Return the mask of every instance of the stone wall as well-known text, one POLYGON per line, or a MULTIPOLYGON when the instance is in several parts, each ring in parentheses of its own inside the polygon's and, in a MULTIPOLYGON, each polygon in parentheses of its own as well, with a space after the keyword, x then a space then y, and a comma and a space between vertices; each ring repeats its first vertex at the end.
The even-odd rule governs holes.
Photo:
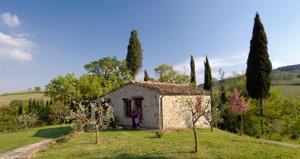
MULTIPOLYGON (((191 116, 191 112, 186 110, 188 110, 188 106, 186 104, 186 100, 191 100, 194 104, 196 101, 196 97, 198 96, 178 95, 164 95, 162 99, 163 125, 163 129, 177 129, 188 128, 192 127, 191 116)), ((204 117, 201 117, 197 123, 197 127, 208 128, 209 126, 208 122, 206 121, 204 117)), ((208 104, 208 111, 210 111, 210 96, 201 96, 203 97, 202 106, 207 105, 206 103, 209 102, 208 104)))
POLYGON ((130 117, 126 117, 125 110, 125 108, 123 98, 127 98, 132 100, 131 106, 132 110, 134 106, 133 97, 143 97, 142 108, 143 119, 141 125, 140 123, 140 127, 153 128, 159 128, 159 94, 157 91, 139 86, 132 84, 128 84, 106 95, 105 98, 109 98, 113 107, 114 115, 119 125, 127 126, 131 126, 132 125, 132 121, 130 117))

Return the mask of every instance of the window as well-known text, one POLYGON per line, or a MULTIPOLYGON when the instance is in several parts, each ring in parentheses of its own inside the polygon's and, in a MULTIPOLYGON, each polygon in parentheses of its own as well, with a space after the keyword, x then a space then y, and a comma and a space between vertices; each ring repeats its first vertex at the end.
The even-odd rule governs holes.
POLYGON ((124 108, 125 116, 127 117, 131 117, 131 100, 126 98, 123 98, 124 108))

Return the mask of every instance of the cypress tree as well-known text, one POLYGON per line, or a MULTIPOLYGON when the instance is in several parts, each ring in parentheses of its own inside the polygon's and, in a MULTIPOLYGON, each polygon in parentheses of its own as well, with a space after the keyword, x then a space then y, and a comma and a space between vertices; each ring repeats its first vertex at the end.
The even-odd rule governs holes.
POLYGON ((262 24, 258 13, 256 13, 252 35, 252 38, 250 42, 250 49, 247 62, 246 79, 246 86, 249 96, 258 100, 259 100, 260 113, 261 121, 261 128, 262 134, 264 133, 263 124, 264 126, 263 119, 264 113, 263 100, 269 93, 270 90, 271 80, 270 74, 272 70, 272 66, 271 62, 269 58, 267 44, 268 43, 266 34, 264 28, 263 24, 262 24))
POLYGON ((204 62, 205 73, 204 74, 204 90, 210 91, 211 93, 212 89, 212 81, 211 70, 207 56, 206 57, 206 58, 204 62))
POLYGON ((145 68, 144 75, 144 81, 149 81, 149 76, 146 69, 145 68))
POLYGON ((127 48, 127 52, 126 61, 127 66, 130 71, 130 74, 135 78, 136 75, 142 66, 142 49, 141 44, 138 38, 138 34, 136 30, 134 30, 131 32, 131 36, 129 40, 129 44, 127 48))
POLYGON ((191 68, 190 81, 191 85, 194 87, 196 87, 196 80, 195 69, 195 65, 193 56, 191 54, 190 68, 191 68))

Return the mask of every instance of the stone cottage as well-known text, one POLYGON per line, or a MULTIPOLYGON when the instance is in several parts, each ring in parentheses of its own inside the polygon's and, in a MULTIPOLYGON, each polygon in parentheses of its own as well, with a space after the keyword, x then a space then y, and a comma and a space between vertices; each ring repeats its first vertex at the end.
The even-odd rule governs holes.
MULTIPOLYGON (((131 116, 133 112, 138 114, 141 122, 139 127, 145 128, 166 130, 167 129, 178 129, 187 128, 192 126, 191 119, 191 115, 189 111, 185 111, 180 101, 188 98, 189 99, 196 100, 196 97, 202 96, 203 101, 207 103, 206 107, 209 107, 210 112, 210 98, 209 93, 203 90, 196 88, 191 87, 187 85, 177 84, 171 84, 154 82, 136 81, 131 81, 123 86, 112 91, 103 96, 109 100, 113 108, 114 116, 120 126, 132 126, 132 120, 131 116)), ((209 127, 209 126, 204 117, 201 117, 196 125, 199 127, 209 127)))

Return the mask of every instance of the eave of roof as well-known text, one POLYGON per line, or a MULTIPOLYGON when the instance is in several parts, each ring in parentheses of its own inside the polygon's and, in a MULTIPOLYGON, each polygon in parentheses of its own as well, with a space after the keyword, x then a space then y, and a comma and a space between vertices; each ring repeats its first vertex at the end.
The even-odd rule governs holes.
POLYGON ((163 95, 203 95, 203 94, 207 95, 211 94, 209 92, 199 88, 195 88, 188 85, 182 84, 178 84, 164 83, 148 81, 131 81, 126 84, 120 87, 113 90, 108 93, 107 94, 111 93, 127 85, 129 85, 131 84, 146 88, 154 90, 158 92, 163 95))

